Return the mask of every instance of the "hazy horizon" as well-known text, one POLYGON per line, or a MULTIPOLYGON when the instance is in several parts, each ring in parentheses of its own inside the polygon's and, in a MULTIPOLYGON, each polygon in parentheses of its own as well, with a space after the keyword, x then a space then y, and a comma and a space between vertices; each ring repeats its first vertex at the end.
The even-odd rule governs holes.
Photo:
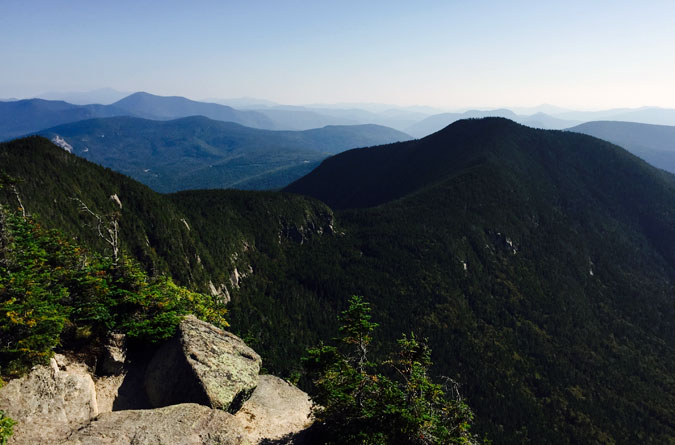
MULTIPOLYGON (((504 109, 523 115, 541 113, 554 115, 559 113, 574 112, 597 112, 619 110, 658 109, 675 109, 651 105, 643 105, 631 107, 611 107, 607 108, 597 107, 581 108, 562 107, 555 104, 542 103, 535 105, 505 105, 485 106, 441 107, 424 104, 405 105, 389 103, 363 102, 328 102, 306 103, 278 103, 262 97, 239 97, 219 98, 211 97, 207 98, 182 96, 174 94, 164 95, 147 91, 128 91, 124 92, 105 87, 90 90, 74 91, 46 91, 42 93, 20 97, 15 96, 7 97, 0 97, 2 101, 13 100, 42 99, 51 100, 60 100, 76 104, 112 104, 118 100, 98 101, 69 101, 67 96, 86 96, 90 93, 107 90, 119 93, 121 98, 140 92, 162 97, 182 97, 197 102, 225 104, 237 109, 238 102, 244 101, 263 106, 274 107, 296 106, 311 109, 346 109, 351 108, 377 112, 398 109, 427 109, 419 112, 428 114, 443 113, 462 113, 468 111, 488 111, 504 109)), ((240 107, 244 109, 256 109, 250 105, 240 107)))
POLYGON ((675 108, 675 59, 667 56, 675 43, 675 29, 669 23, 675 12, 675 4, 665 1, 592 3, 573 1, 551 5, 531 1, 462 3, 430 1, 414 4, 396 1, 322 3, 316 2, 187 2, 169 1, 157 5, 147 1, 106 3, 73 1, 63 4, 42 0, 27 2, 10 0, 0 3, 0 36, 5 43, 0 81, 0 97, 34 97, 50 91, 78 92, 107 87, 122 91, 144 91, 163 96, 183 96, 196 100, 253 97, 288 105, 366 103, 432 107, 446 110, 538 107, 543 103, 574 110, 651 107, 675 108))

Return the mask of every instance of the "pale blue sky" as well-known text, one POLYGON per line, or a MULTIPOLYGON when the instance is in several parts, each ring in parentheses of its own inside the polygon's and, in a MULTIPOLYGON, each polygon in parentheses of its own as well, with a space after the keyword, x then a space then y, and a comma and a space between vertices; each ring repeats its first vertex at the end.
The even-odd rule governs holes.
POLYGON ((331 1, 198 1, 0 0, 0 97, 27 97, 46 91, 82 91, 106 86, 125 91, 142 90, 162 95, 181 95, 196 99, 251 96, 292 104, 323 102, 376 102, 403 105, 429 105, 446 108, 506 106, 529 106, 546 103, 579 108, 631 107, 649 105, 675 108, 675 2, 669 1, 442 1, 351 0, 331 1))

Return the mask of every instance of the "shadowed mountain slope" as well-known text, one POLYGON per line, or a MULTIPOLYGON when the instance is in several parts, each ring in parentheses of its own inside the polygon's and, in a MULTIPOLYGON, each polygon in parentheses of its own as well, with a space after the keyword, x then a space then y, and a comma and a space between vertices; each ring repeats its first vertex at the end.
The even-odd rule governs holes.
MULTIPOLYGON (((353 150, 328 159, 308 176, 286 188, 313 196, 339 208, 354 208, 337 214, 354 243, 345 253, 343 290, 368 294, 389 325, 412 327, 429 337, 443 375, 460 376, 481 424, 498 443, 628 443, 636 441, 659 443, 674 439, 675 424, 672 420, 675 389, 669 370, 675 363, 675 302, 673 298, 675 271, 675 189, 673 176, 652 167, 617 146, 584 135, 530 129, 504 119, 458 121, 442 131, 421 140, 371 149, 353 150), (490 425, 482 424, 481 415, 490 417, 490 425)), ((312 264, 315 275, 324 276, 331 262, 312 264)), ((308 286, 321 286, 320 282, 307 277, 308 286)))

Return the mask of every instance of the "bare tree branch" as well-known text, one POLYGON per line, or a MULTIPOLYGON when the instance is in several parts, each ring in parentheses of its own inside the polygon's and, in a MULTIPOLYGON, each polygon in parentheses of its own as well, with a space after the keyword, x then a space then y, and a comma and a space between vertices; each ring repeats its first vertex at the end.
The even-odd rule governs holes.
POLYGON ((27 215, 24 205, 22 203, 18 189, 17 189, 15 184, 10 184, 11 187, 19 204, 22 214, 23 217, 26 217, 27 215))
POLYGON ((96 229, 99 236, 102 239, 111 246, 112 254, 113 264, 117 265, 119 258, 120 245, 119 244, 119 226, 118 215, 114 212, 110 214, 102 216, 93 211, 79 198, 74 197, 70 199, 78 202, 80 207, 80 212, 87 213, 94 217, 96 221, 96 229))

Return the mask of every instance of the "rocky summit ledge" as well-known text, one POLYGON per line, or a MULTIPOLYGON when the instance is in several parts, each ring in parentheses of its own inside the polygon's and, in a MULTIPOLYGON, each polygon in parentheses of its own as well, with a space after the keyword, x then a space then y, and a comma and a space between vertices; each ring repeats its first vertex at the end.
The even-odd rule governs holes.
MULTIPOLYGON (((37 366, 28 375, 10 382, 0 389, 0 408, 17 421, 10 444, 113 444, 117 445, 170 444, 241 444, 278 443, 311 425, 311 401, 305 392, 276 377, 258 374, 261 364, 260 356, 236 336, 193 317, 186 317, 181 323, 176 336, 158 348, 152 357, 144 363, 130 365, 128 358, 117 375, 99 375, 86 365, 58 354, 51 359, 50 366, 37 366)), ((115 339, 118 346, 124 342, 115 339)))

